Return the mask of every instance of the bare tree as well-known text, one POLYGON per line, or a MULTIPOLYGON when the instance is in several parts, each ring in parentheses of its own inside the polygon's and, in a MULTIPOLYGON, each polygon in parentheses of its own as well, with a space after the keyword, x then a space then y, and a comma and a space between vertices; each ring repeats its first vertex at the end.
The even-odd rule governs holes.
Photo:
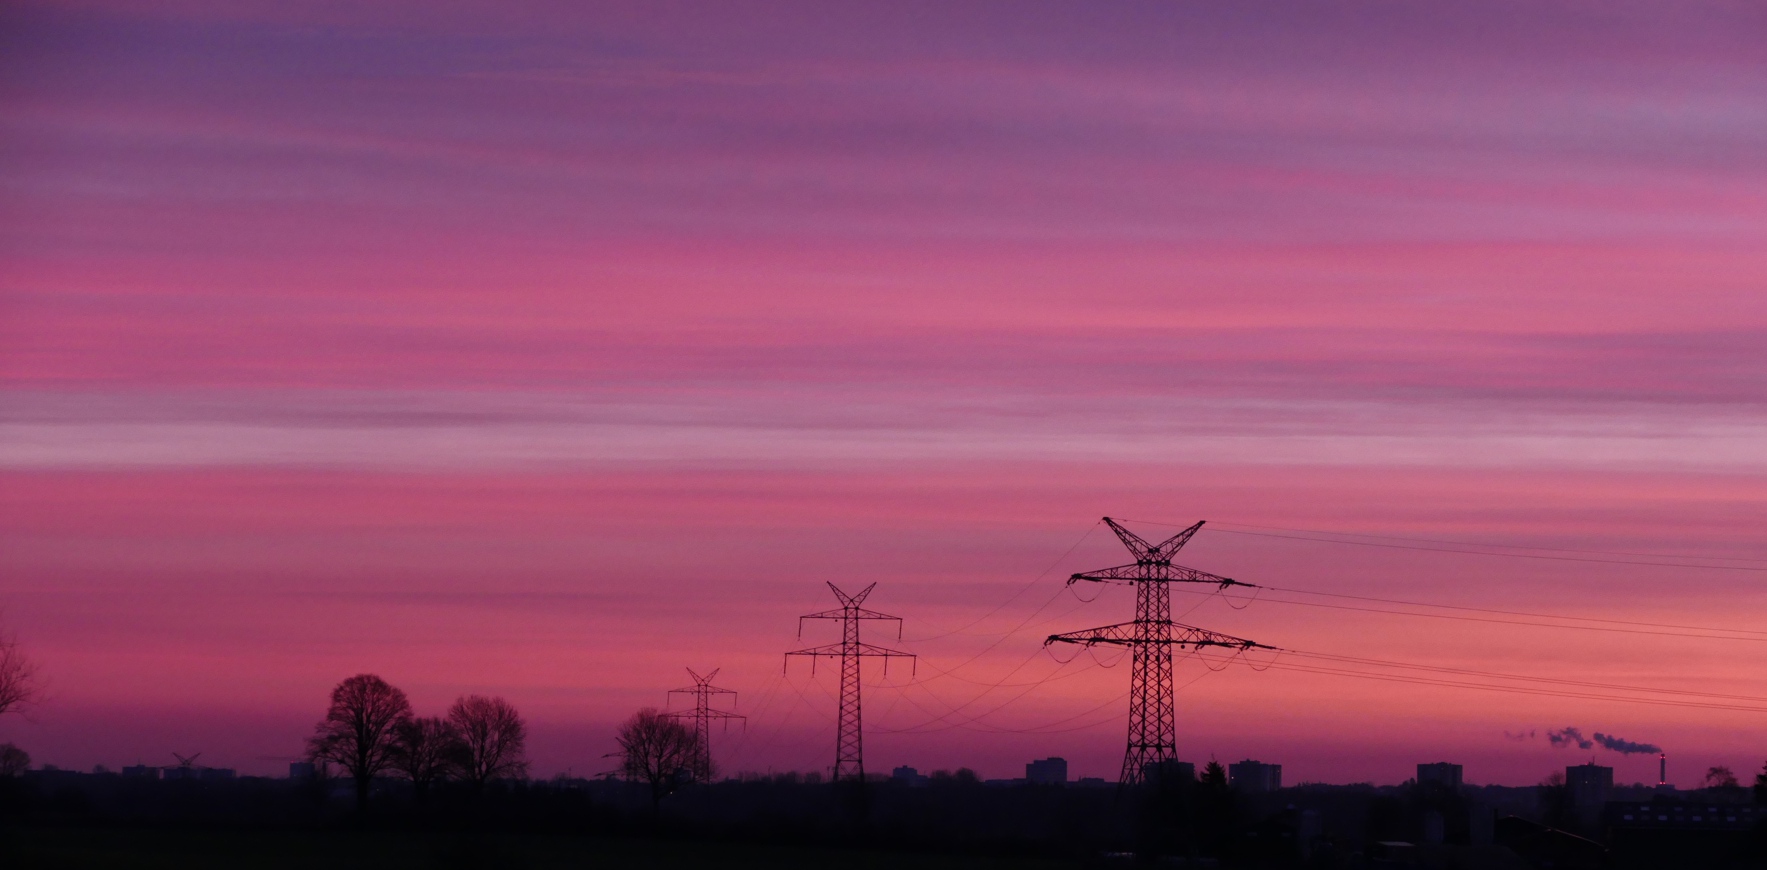
POLYGON ((697 741, 693 731, 678 720, 663 714, 654 708, 645 708, 638 711, 620 727, 617 739, 623 754, 623 771, 628 779, 645 782, 649 785, 654 813, 660 806, 660 801, 684 781, 697 753, 697 741))
POLYGON ((40 685, 37 679, 37 665, 24 651, 12 633, 0 633, 0 715, 21 710, 39 698, 40 685))
POLYGON ((413 783, 415 797, 420 801, 426 798, 430 785, 458 771, 457 761, 461 748, 461 740, 459 730, 448 720, 437 717, 408 718, 394 727, 391 766, 406 775, 413 783))
POLYGON ((459 698, 449 710, 448 721, 458 731, 460 738, 459 765, 463 778, 472 783, 475 790, 481 790, 486 782, 493 779, 525 776, 527 768, 525 756, 526 724, 513 706, 503 698, 473 695, 459 698))
POLYGON ((392 766, 395 730, 411 716, 410 705, 404 693, 375 675, 361 674, 342 681, 332 692, 330 708, 309 741, 308 754, 315 761, 335 761, 344 767, 355 780, 358 809, 365 807, 373 777, 392 766))
POLYGON ((1707 788, 1736 788, 1739 784, 1737 778, 1728 766, 1714 766, 1709 768, 1702 785, 1707 788))

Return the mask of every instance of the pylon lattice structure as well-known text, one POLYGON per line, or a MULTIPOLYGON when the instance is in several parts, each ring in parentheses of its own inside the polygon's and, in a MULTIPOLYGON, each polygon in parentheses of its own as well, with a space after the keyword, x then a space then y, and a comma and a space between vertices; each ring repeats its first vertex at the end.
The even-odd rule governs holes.
POLYGON ((689 668, 688 672, 695 682, 694 686, 671 690, 668 694, 690 694, 694 696, 694 709, 671 712, 666 715, 679 719, 691 720, 695 739, 695 749, 690 772, 696 782, 705 783, 710 781, 712 776, 712 763, 710 749, 710 722, 714 719, 723 720, 727 728, 730 720, 735 719, 746 721, 746 717, 736 713, 713 709, 711 703, 711 696, 726 694, 735 697, 736 691, 714 686, 710 683, 720 670, 714 669, 703 677, 689 668))
POLYGON ((875 582, 855 595, 846 594, 832 583, 827 584, 842 604, 841 608, 800 616, 799 635, 801 639, 804 619, 840 620, 842 624, 842 640, 838 643, 792 651, 785 654, 787 665, 792 656, 810 657, 813 669, 815 660, 820 657, 839 658, 841 663, 840 707, 836 735, 836 756, 832 774, 832 780, 855 779, 862 782, 864 777, 862 746, 861 687, 861 660, 867 657, 884 658, 886 665, 890 658, 903 657, 914 661, 915 655, 860 642, 860 625, 862 620, 892 620, 898 622, 898 638, 901 634, 901 618, 861 608, 861 604, 876 586, 875 582))
POLYGON ((1073 574, 1067 584, 1083 581, 1130 584, 1136 587, 1136 616, 1132 622, 1049 636, 1044 644, 1065 643, 1089 647, 1102 644, 1127 647, 1133 653, 1127 747, 1120 778, 1122 786, 1142 783, 1150 770, 1175 758, 1175 719, 1173 668, 1173 648, 1227 647, 1240 650, 1269 647, 1248 640, 1172 622, 1169 583, 1206 583, 1222 588, 1241 584, 1231 579, 1172 564, 1171 558, 1204 525, 1201 521, 1155 546, 1107 516, 1104 521, 1135 556, 1135 563, 1073 574))

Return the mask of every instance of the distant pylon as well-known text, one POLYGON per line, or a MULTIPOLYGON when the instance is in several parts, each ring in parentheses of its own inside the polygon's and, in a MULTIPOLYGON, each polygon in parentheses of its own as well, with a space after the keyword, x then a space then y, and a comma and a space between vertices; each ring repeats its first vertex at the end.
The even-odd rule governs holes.
POLYGON ((712 764, 709 743, 709 724, 712 719, 722 719, 727 723, 732 719, 747 720, 744 715, 713 709, 709 703, 713 694, 729 694, 735 697, 736 691, 712 686, 711 681, 720 670, 715 668, 703 677, 688 667, 688 672, 695 682, 695 686, 670 690, 669 695, 679 693, 695 695, 695 705, 692 710, 667 713, 670 717, 692 720, 695 739, 695 750, 691 765, 691 773, 696 782, 704 783, 710 781, 712 774, 712 764))
POLYGON ((1125 583, 1136 586, 1136 616, 1133 622, 1049 636, 1044 643, 1072 643, 1088 647, 1099 644, 1126 646, 1133 652, 1127 748, 1119 782, 1124 786, 1142 783, 1150 767, 1174 760, 1176 747, 1172 648, 1217 646, 1241 649, 1272 648, 1247 640, 1175 623, 1171 620, 1168 582, 1209 583, 1221 588, 1240 584, 1233 580, 1171 563, 1172 556, 1204 525, 1201 521, 1157 545, 1149 543, 1106 516, 1103 520, 1136 557, 1136 563, 1071 575, 1068 584, 1080 581, 1125 583))
POLYGON ((814 662, 817 657, 838 657, 841 661, 841 681, 840 704, 836 738, 836 757, 832 775, 834 781, 849 779, 864 780, 860 696, 860 664, 863 657, 880 657, 886 660, 893 657, 915 658, 913 654, 888 649, 860 642, 859 625, 861 620, 893 620, 898 622, 898 638, 901 634, 900 618, 861 608, 861 604, 876 586, 875 582, 855 595, 850 596, 831 583, 827 584, 843 605, 839 608, 800 617, 799 638, 805 619, 837 619, 842 621, 843 637, 840 643, 792 651, 785 654, 787 665, 791 656, 808 656, 814 662))

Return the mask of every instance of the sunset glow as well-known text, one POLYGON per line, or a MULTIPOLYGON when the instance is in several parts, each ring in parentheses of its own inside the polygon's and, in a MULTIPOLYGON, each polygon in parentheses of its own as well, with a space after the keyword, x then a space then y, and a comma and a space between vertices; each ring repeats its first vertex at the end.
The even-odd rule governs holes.
MULTIPOLYGON (((1062 662, 1040 648, 1045 635, 1130 619, 1126 589, 1063 589, 1069 573, 1127 561, 1101 515, 1160 536, 1209 520, 1177 562, 1292 593, 1228 598, 1174 593, 1174 618, 1298 652, 1766 698, 1767 542, 1767 13, 1738 6, 1516 4, 1502 27, 1472 8, 1402 4, 832 5, 378 4, 295 14, 274 3, 24 3, 0 11, 0 606, 42 667, 49 699, 0 729, 43 762, 84 769, 194 751, 247 773, 286 770, 341 677, 373 671, 431 716, 465 692, 504 694, 530 718, 535 776, 603 771, 615 723, 713 667, 750 720, 713 743, 727 771, 826 767, 837 669, 781 668, 784 651, 833 639, 797 615, 836 606, 825 585, 878 586, 868 604, 906 620, 875 639, 920 655, 919 667, 867 670, 867 765, 1011 772, 1035 756, 1065 755, 1078 776, 1116 776, 1128 673, 1105 651, 1062 662), (1756 633, 1726 640, 1646 633, 1370 613, 1308 592, 1756 633)), ((1655 781, 1656 757, 1554 748, 1539 734, 1568 724, 1663 745, 1686 786, 1710 765, 1760 769, 1762 713, 1485 691, 1307 673, 1280 656, 1212 671, 1193 659, 1179 666, 1179 756, 1281 760, 1287 780, 1402 782, 1419 762, 1453 757, 1469 781, 1526 784, 1597 752, 1619 781, 1655 781)))

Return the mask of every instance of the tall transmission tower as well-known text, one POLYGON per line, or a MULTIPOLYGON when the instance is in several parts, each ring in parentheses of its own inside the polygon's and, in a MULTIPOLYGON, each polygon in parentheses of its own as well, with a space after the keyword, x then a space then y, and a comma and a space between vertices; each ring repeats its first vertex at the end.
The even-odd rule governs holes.
POLYGON ((702 677, 688 667, 688 672, 695 682, 694 686, 671 690, 669 694, 690 694, 694 696, 694 709, 668 713, 673 718, 691 720, 695 738, 695 750, 690 772, 696 782, 705 783, 711 781, 712 765, 709 741, 710 722, 714 719, 724 720, 727 728, 729 720, 736 719, 746 720, 745 716, 731 712, 713 709, 711 705, 711 696, 720 694, 737 695, 735 691, 714 686, 710 683, 720 670, 714 669, 702 677))
POLYGON ((1044 642, 1077 644, 1086 647, 1103 644, 1127 647, 1133 653, 1127 747, 1120 778, 1122 786, 1142 783, 1151 769, 1175 758, 1175 721, 1173 667, 1173 648, 1227 647, 1241 650, 1270 647, 1248 640, 1172 622, 1168 583, 1209 583, 1221 588, 1240 584, 1233 580, 1171 563, 1171 558, 1204 525, 1201 521, 1155 546, 1106 516, 1104 521, 1135 556, 1135 563, 1073 574, 1067 584, 1083 581, 1128 584, 1136 586, 1136 616, 1132 622, 1049 636, 1044 642))
POLYGON ((861 620, 895 620, 898 624, 898 639, 901 635, 901 619, 860 607, 875 587, 875 582, 855 595, 846 594, 832 583, 827 583, 843 606, 837 609, 801 616, 798 635, 801 639, 804 619, 841 620, 843 633, 841 642, 785 653, 787 665, 792 656, 810 656, 813 669, 815 660, 820 657, 840 658, 841 664, 840 706, 836 738, 836 756, 832 778, 836 782, 845 779, 863 780, 861 709, 861 660, 866 657, 879 657, 885 660, 896 657, 915 659, 915 655, 860 642, 859 628, 861 620))

